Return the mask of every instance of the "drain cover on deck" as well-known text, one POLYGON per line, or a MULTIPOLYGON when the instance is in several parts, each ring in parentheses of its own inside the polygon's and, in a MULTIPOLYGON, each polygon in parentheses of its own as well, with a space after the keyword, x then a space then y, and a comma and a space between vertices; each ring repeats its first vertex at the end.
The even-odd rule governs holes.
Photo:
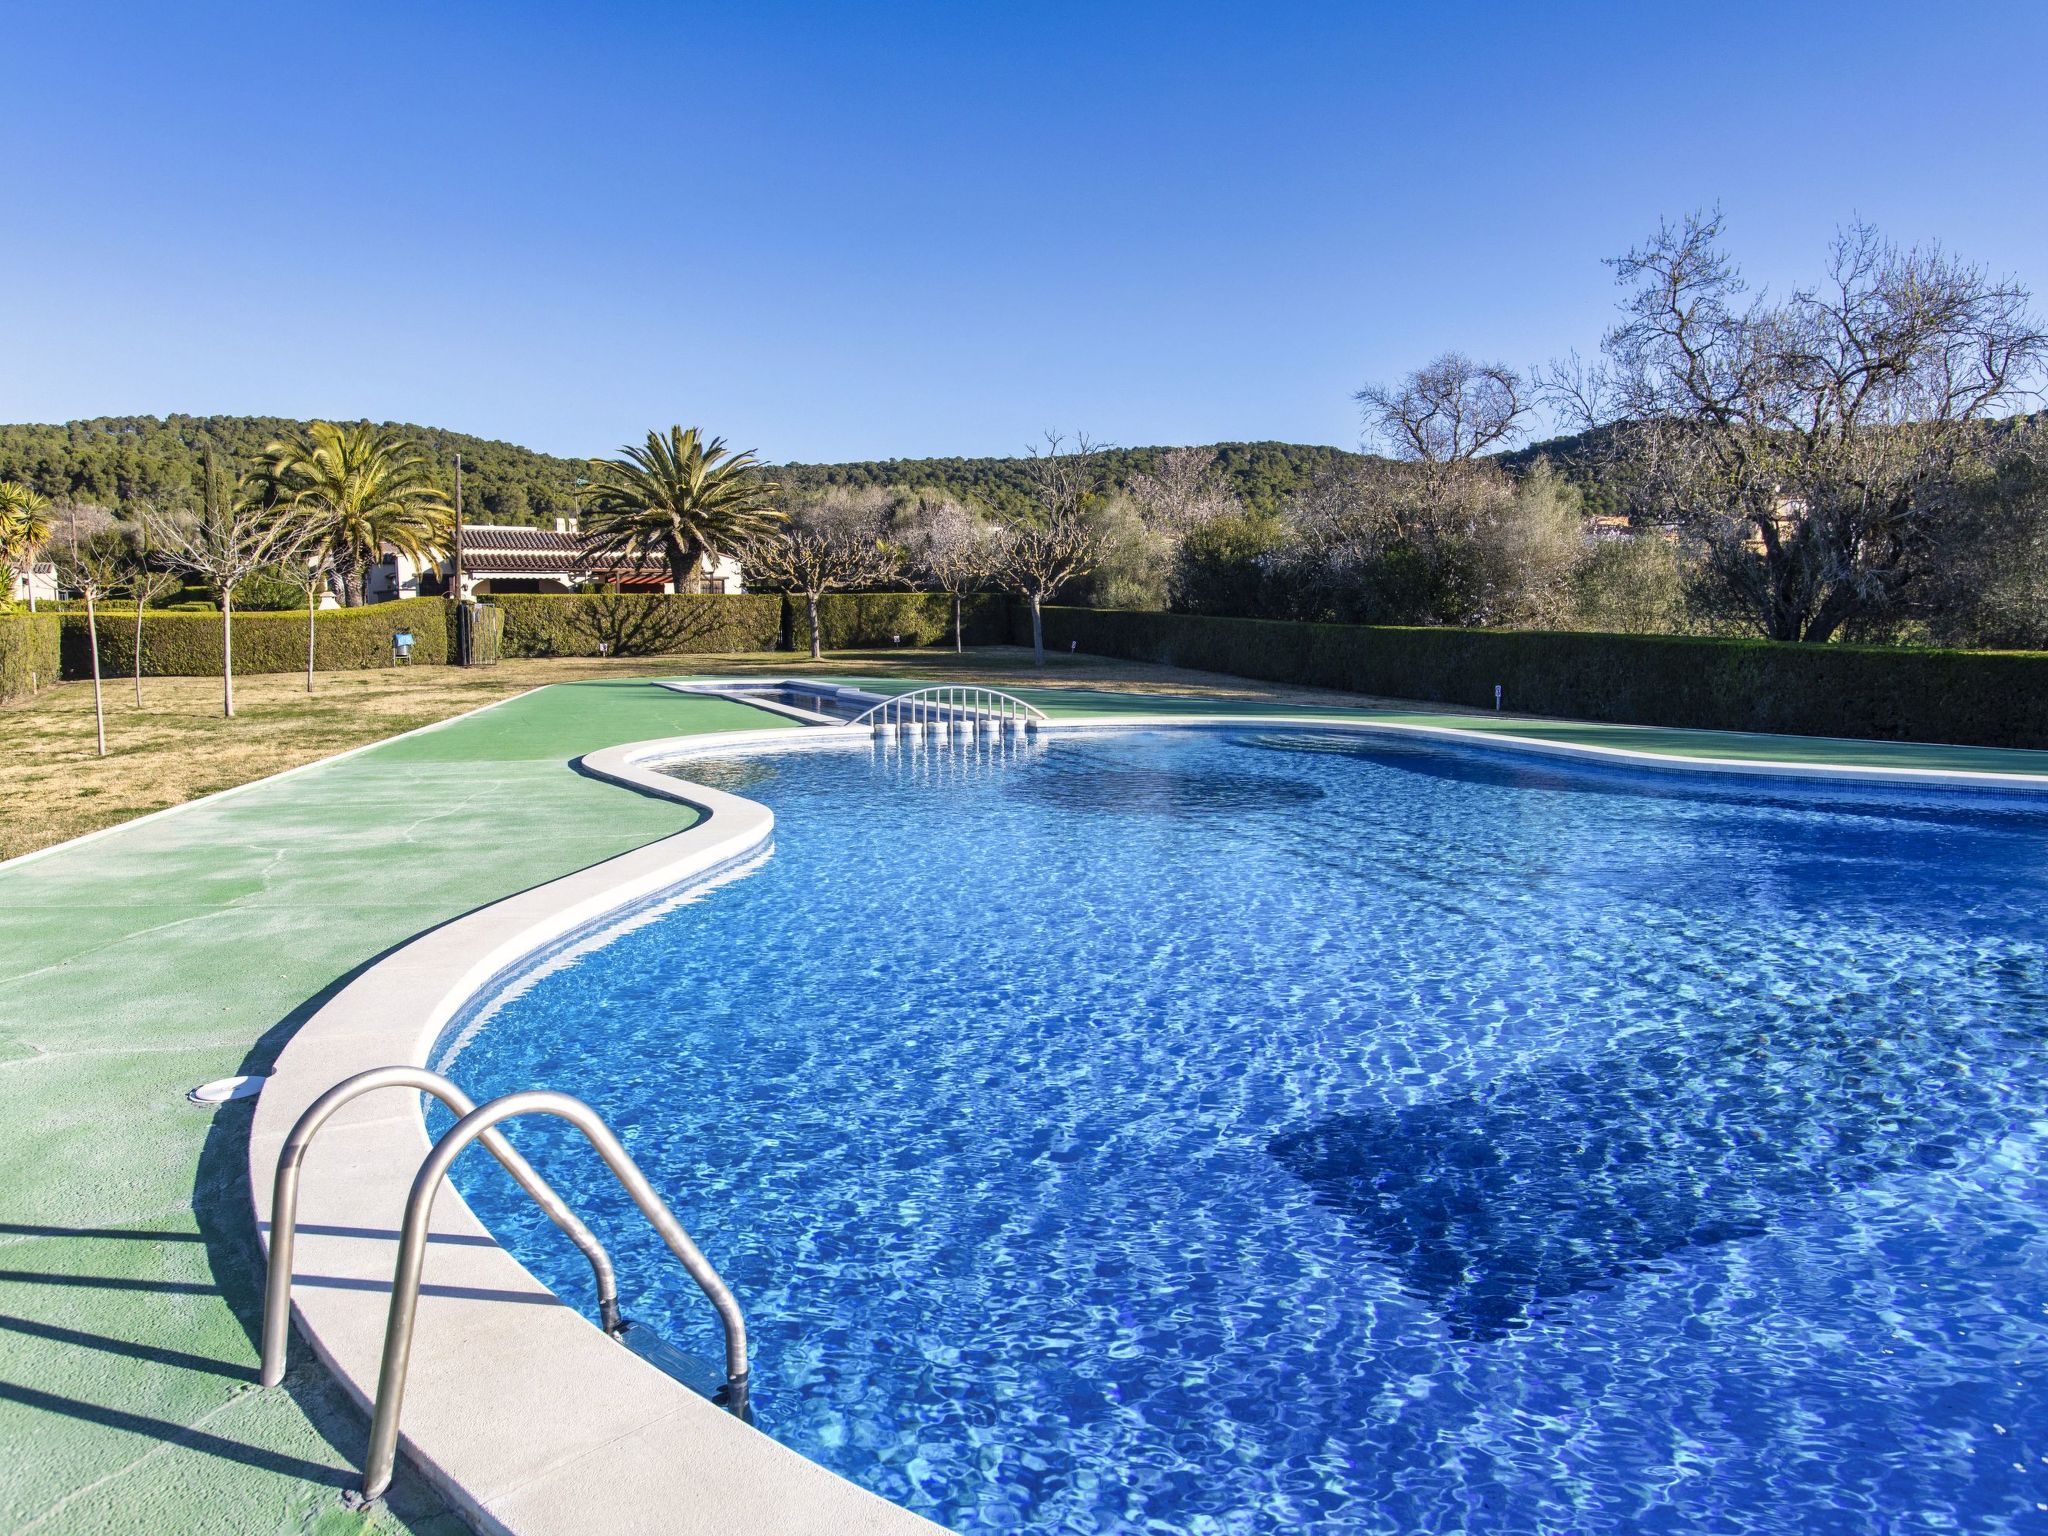
POLYGON ((240 1075, 209 1082, 192 1089, 188 1094, 188 1101, 195 1104, 211 1105, 225 1102, 254 1098, 261 1092, 266 1079, 257 1075, 240 1075))

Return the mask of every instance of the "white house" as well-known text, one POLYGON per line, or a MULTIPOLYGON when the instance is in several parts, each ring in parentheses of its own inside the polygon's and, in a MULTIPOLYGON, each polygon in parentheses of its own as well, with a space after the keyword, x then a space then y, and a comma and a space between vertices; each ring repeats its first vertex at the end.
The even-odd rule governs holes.
MULTIPOLYGON (((462 595, 478 597, 509 593, 566 593, 594 583, 629 592, 674 592, 667 563, 658 559, 630 562, 592 555, 574 520, 557 518, 553 530, 513 525, 466 524, 462 534, 462 595)), ((364 592, 369 602, 447 593, 453 562, 445 556, 422 569, 399 553, 387 551, 382 562, 368 573, 364 592)), ((741 563, 729 557, 715 561, 705 558, 700 568, 700 590, 710 593, 741 592, 741 563)))
POLYGON ((9 571, 10 586, 9 595, 13 602, 27 604, 32 596, 36 603, 55 602, 60 594, 56 565, 50 562, 36 562, 30 569, 14 568, 9 571))

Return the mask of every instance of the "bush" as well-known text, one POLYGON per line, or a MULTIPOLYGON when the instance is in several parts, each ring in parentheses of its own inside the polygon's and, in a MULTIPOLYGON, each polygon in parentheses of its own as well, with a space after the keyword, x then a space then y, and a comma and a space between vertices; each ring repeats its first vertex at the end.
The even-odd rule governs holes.
MULTIPOLYGON (((441 664, 448 659, 446 604, 440 598, 426 598, 321 612, 315 618, 315 666, 321 670, 365 670, 395 665, 392 635, 408 628, 415 635, 412 664, 441 664)), ((143 620, 142 665, 146 676, 207 676, 222 671, 221 624, 219 614, 166 613, 150 610, 143 620)), ((234 665, 238 674, 293 672, 305 667, 306 616, 303 610, 295 614, 245 613, 238 609, 233 617, 234 665)), ((127 674, 134 664, 133 608, 100 610, 99 660, 103 675, 127 674)), ((63 616, 63 670, 66 677, 90 676, 86 616, 81 612, 63 616)))
MULTIPOLYGON (((1173 665, 1259 679, 1431 702, 1490 707, 1501 684, 1506 708, 1519 712, 1672 727, 2031 748, 2048 747, 2048 653, 1899 649, 1840 645, 1814 646, 1707 637, 1355 626, 1049 607, 1043 612, 1047 646, 1173 665)), ((1012 617, 1022 644, 1030 638, 1027 614, 1012 617)))
POLYGON ((782 626, 782 598, 773 594, 623 594, 506 594, 490 599, 504 614, 503 655, 507 657, 597 656, 601 645, 613 656, 763 652, 775 650, 782 626))
MULTIPOLYGON (((946 593, 910 592, 830 593, 820 600, 820 642, 825 650, 886 649, 900 639, 905 646, 948 646, 952 643, 952 602, 946 593)), ((962 601, 963 643, 970 645, 1000 644, 1007 632, 1006 602, 1000 594, 971 594, 962 601)), ((805 600, 799 594, 788 599, 789 618, 787 633, 791 649, 808 653, 809 633, 805 600)))
POLYGON ((244 612, 276 612, 291 611, 304 612, 305 588, 292 573, 278 566, 264 566, 252 573, 235 588, 235 607, 237 614, 244 612))
POLYGON ((58 615, 21 613, 0 615, 0 703, 18 699, 57 681, 60 674, 60 631, 63 621, 58 615))

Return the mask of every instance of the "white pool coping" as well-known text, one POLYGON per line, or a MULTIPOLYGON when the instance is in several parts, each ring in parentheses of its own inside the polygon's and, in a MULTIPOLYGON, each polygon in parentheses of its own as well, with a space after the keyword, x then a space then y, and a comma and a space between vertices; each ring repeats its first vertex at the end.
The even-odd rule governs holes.
MULTIPOLYGON (((502 1249, 453 1188, 438 1196, 401 1428, 403 1454, 482 1531, 538 1536, 572 1533, 929 1533, 941 1528, 841 1478, 727 1414, 606 1337, 502 1249)), ((259 1228, 267 1250, 269 1193, 277 1156, 293 1122, 314 1098, 341 1079, 378 1065, 423 1064, 455 1012, 523 958, 618 911, 759 849, 772 834, 773 814, 756 802, 653 772, 646 763, 686 754, 849 744, 848 737, 800 727, 699 735, 607 749, 581 759, 592 774, 696 808, 701 819, 681 832, 432 929, 367 969, 311 1017, 282 1052, 255 1110, 248 1157, 259 1228)), ((293 1310, 299 1333, 366 1414, 375 1394, 400 1218, 411 1182, 430 1145, 418 1094, 390 1090, 354 1101, 326 1125, 303 1166, 293 1310)), ((719 1234, 694 1233, 715 1259, 719 1234)))
MULTIPOLYGON (((452 1187, 439 1195, 401 1429, 404 1455, 483 1531, 533 1536, 636 1532, 728 1536, 735 1532, 914 1533, 941 1529, 745 1426, 610 1339, 546 1288, 494 1239, 452 1187)), ((343 1078, 378 1065, 423 1065, 457 1012, 530 956, 651 898, 763 849, 773 832, 773 813, 755 802, 658 772, 652 765, 698 755, 859 746, 873 739, 866 728, 801 726, 663 738, 594 751, 579 762, 593 776, 695 808, 700 820, 685 830, 429 930, 364 971, 302 1026, 280 1055, 254 1116, 248 1160, 265 1247, 272 1171, 288 1129, 311 1100, 343 1078)), ((356 1100, 328 1124, 304 1164, 294 1312, 299 1331, 365 1413, 374 1399, 400 1212, 430 1142, 418 1094, 400 1091, 356 1100)), ((1300 729, 1441 739, 1484 749, 1666 770, 1842 782, 1963 786, 2048 793, 2048 779, 1992 772, 1690 758, 1435 726, 1305 715, 1131 715, 1042 723, 1046 735, 1161 728, 1300 729)), ((716 1261, 719 1233, 693 1234, 716 1261)))

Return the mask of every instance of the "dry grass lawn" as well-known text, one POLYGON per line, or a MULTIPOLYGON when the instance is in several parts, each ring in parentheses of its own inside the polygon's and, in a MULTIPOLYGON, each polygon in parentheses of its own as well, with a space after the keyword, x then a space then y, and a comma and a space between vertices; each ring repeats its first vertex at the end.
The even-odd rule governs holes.
POLYGON ((108 757, 95 756, 91 685, 74 681, 0 709, 0 859, 13 856, 477 708, 542 684, 625 676, 860 673, 969 678, 984 682, 1079 687, 1113 685, 1154 693, 1202 693, 1300 703, 1381 703, 1315 690, 1272 687, 1221 676, 1083 656, 1053 656, 1045 672, 1034 669, 1028 650, 991 647, 956 656, 942 651, 837 653, 818 663, 800 655, 682 656, 644 658, 519 660, 480 670, 436 666, 319 674, 309 696, 303 674, 259 675, 236 679, 237 717, 221 717, 219 678, 145 678, 139 707, 131 680, 106 683, 108 757))

